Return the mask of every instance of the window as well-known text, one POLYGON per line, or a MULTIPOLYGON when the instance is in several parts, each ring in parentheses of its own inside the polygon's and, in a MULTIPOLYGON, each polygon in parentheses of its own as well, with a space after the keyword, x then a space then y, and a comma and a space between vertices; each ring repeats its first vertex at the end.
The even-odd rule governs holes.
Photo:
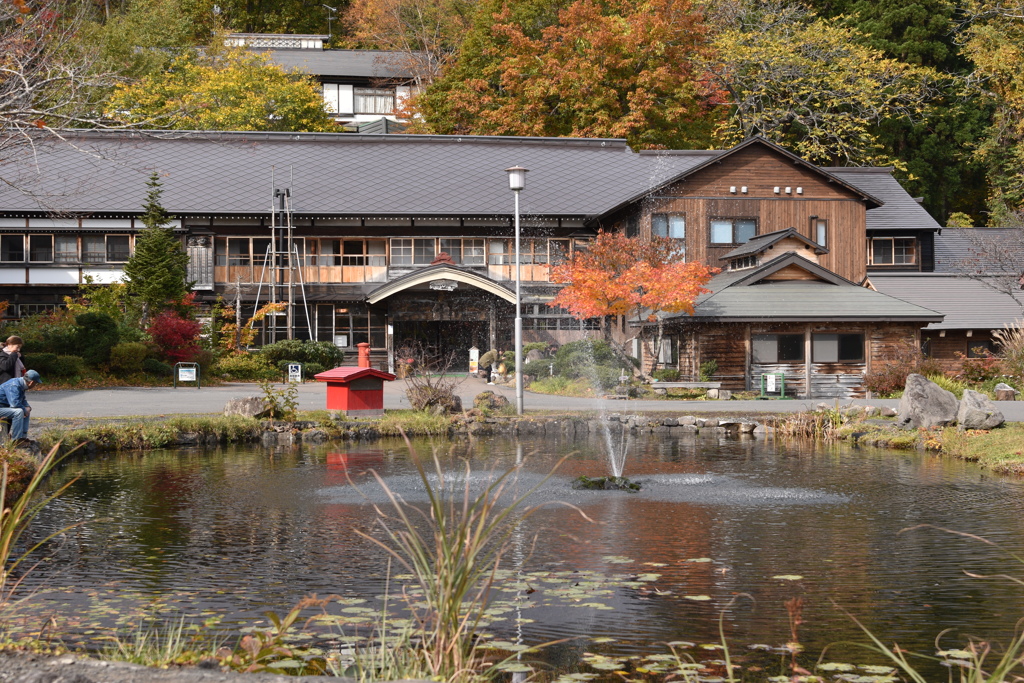
POLYGON ((967 341, 968 350, 967 355, 968 358, 988 358, 995 355, 995 349, 993 340, 977 340, 968 338, 967 341))
MULTIPOLYGON (((541 264, 546 264, 548 261, 547 246, 548 248, 547 240, 543 239, 520 239, 520 262, 522 265, 541 264)), ((513 253, 513 263, 515 259, 513 253)))
POLYGON ((667 237, 681 240, 685 239, 685 217, 682 215, 670 214, 652 214, 652 233, 654 236, 667 237))
POLYGON ((767 334, 765 335, 752 335, 752 354, 754 363, 773 363, 802 362, 804 358, 804 336, 800 334, 767 334))
POLYGON ((454 263, 475 266, 481 266, 485 264, 484 239, 442 238, 440 242, 440 251, 448 253, 454 263))
POLYGON ((736 270, 756 266, 757 264, 757 257, 753 255, 730 260, 730 270, 736 270))
POLYGON ((434 260, 436 247, 435 240, 431 239, 413 239, 413 261, 415 265, 428 265, 434 260))
POLYGON ((639 236, 639 222, 638 217, 634 215, 627 219, 625 227, 625 233, 627 237, 635 237, 639 236))
POLYGON ((710 221, 711 244, 738 244, 745 243, 756 236, 757 224, 755 219, 743 218, 717 218, 710 221))
POLYGON ((819 246, 827 248, 828 226, 828 221, 823 219, 812 219, 813 237, 815 241, 819 246))
POLYGON ((57 235, 54 239, 54 244, 55 250, 54 261, 58 263, 74 263, 78 261, 78 240, 76 236, 62 235, 57 235))
POLYGON ((869 252, 868 256, 870 265, 911 265, 916 263, 916 238, 884 237, 869 238, 869 252))
POLYGON ((105 243, 103 235, 87 235, 82 237, 82 260, 86 263, 101 263, 105 262, 105 243))
POLYGON ((568 260, 569 244, 569 239, 553 239, 549 241, 549 255, 551 265, 559 265, 564 263, 568 260))
POLYGON ((488 265, 507 265, 513 262, 510 253, 509 242, 506 240, 488 240, 488 265))
POLYGON ((0 238, 0 262, 23 262, 25 259, 25 235, 2 235, 0 238))
POLYGON ((390 114, 394 112, 395 106, 395 90, 384 88, 358 88, 354 89, 354 106, 356 114, 390 114))
POLYGON ((412 265, 412 239, 404 238, 393 238, 391 241, 391 263, 393 266, 404 265, 412 265))
MULTIPOLYGON (((386 240, 344 240, 343 245, 341 240, 321 240, 321 265, 368 266, 386 266, 386 240), (336 255, 340 246, 342 250, 340 257, 336 255)), ((405 254, 405 245, 403 245, 403 254, 405 254)))
POLYGON ((817 363, 843 363, 862 362, 864 358, 864 334, 833 334, 812 334, 812 360, 817 363))
POLYGON ((252 238, 252 248, 253 264, 256 266, 265 266, 271 261, 271 256, 269 252, 271 244, 270 238, 252 238))
POLYGON ((29 235, 29 262, 53 262, 53 235, 29 235))
POLYGON ((322 87, 323 96, 325 108, 328 113, 335 114, 340 112, 340 98, 339 85, 334 83, 324 83, 322 87))
POLYGON ((126 235, 108 235, 106 238, 106 260, 109 262, 125 262, 129 260, 131 254, 130 249, 130 237, 126 235))
POLYGON ((227 266, 249 266, 251 261, 250 242, 249 238, 228 238, 227 243, 227 266))

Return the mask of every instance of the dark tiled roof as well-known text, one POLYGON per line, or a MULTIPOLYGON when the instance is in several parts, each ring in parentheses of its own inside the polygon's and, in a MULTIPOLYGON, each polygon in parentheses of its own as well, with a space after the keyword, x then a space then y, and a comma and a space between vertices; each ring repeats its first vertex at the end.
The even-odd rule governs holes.
POLYGON ((941 227, 935 220, 919 203, 914 200, 891 174, 892 168, 831 167, 824 170, 859 188, 884 202, 882 206, 867 210, 867 230, 937 230, 941 227))
POLYGON ((966 271, 973 272, 981 268, 986 272, 1010 272, 1018 275, 1024 273, 1024 229, 1016 228, 944 228, 941 233, 935 235, 935 272, 955 274, 960 274, 966 271))
POLYGON ((622 200, 705 158, 700 155, 673 156, 663 159, 632 153, 622 140, 449 136, 271 133, 83 132, 69 134, 69 143, 42 143, 31 153, 0 167, 0 174, 34 193, 30 195, 0 183, 0 209, 7 212, 34 211, 137 213, 144 202, 147 178, 155 170, 162 176, 164 207, 173 214, 261 214, 271 211, 271 173, 276 173, 276 187, 292 187, 293 210, 299 215, 419 216, 510 216, 514 207, 505 169, 519 164, 530 170, 519 202, 522 216, 598 216, 622 200))
POLYGON ((1016 298, 993 289, 978 281, 947 274, 909 274, 872 275, 869 280, 881 292, 896 298, 943 313, 946 318, 941 322, 929 324, 926 329, 996 329, 1016 320, 1024 318, 1024 292, 1019 293, 1016 298))
POLYGON ((405 53, 372 50, 255 49, 252 51, 264 53, 271 62, 289 69, 297 69, 303 72, 323 77, 336 78, 346 77, 410 79, 412 75, 405 53))
MULTIPOLYGON (((707 286, 713 292, 697 299, 693 320, 709 319, 735 321, 800 321, 831 320, 868 321, 913 321, 926 322, 940 320, 942 313, 847 282, 833 275, 829 280, 796 280, 768 281, 760 279, 776 269, 781 262, 804 263, 811 273, 820 268, 795 254, 787 254, 753 270, 727 271, 713 278, 707 286)), ((684 321, 692 317, 684 314, 670 317, 669 320, 684 321)))
POLYGON ((760 253, 785 238, 790 237, 800 240, 820 254, 828 253, 828 249, 822 247, 813 241, 797 232, 794 228, 786 228, 761 235, 757 235, 746 243, 734 249, 722 256, 719 260, 727 260, 760 253))

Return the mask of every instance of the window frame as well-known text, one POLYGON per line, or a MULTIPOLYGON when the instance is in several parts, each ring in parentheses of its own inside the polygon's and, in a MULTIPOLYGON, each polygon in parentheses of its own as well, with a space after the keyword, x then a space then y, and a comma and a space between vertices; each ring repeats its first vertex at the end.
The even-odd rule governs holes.
POLYGON ((709 246, 715 247, 736 246, 747 243, 758 235, 759 221, 757 217, 751 216, 713 216, 709 218, 708 227, 708 242, 709 246), (726 222, 730 222, 731 242, 714 241, 714 236, 715 222, 726 222), (738 223, 742 221, 750 221, 753 225, 753 233, 747 240, 737 241, 738 235, 738 223))
POLYGON ((397 93, 396 88, 353 87, 353 114, 393 114, 397 103, 397 93), (372 107, 367 108, 363 105, 368 99, 374 103, 372 107), (386 106, 390 100, 390 108, 385 109, 381 108, 386 106))
POLYGON ((828 248, 828 220, 814 217, 811 221, 812 231, 812 240, 821 247, 828 248))
POLYGON ((59 235, 54 235, 53 248, 53 262, 61 264, 74 263, 78 263, 81 261, 79 240, 76 235, 59 235), (66 245, 70 242, 74 246, 73 251, 64 251, 58 250, 58 243, 66 245))
POLYGON ((918 263, 918 253, 917 238, 913 237, 889 236, 871 236, 867 238, 868 242, 867 254, 869 266, 882 266, 895 267, 916 266, 918 263), (908 243, 913 247, 910 256, 910 260, 896 262, 896 241, 908 243), (880 262, 875 259, 875 246, 886 242, 890 242, 889 257, 892 260, 888 262, 880 262))
POLYGON ((104 241, 106 263, 125 263, 132 257, 132 241, 130 235, 114 234, 105 234, 104 241), (124 239, 126 246, 124 251, 125 257, 121 260, 119 251, 112 247, 112 241, 124 239))
POLYGON ((813 363, 832 364, 860 364, 865 362, 866 355, 865 350, 866 335, 862 332, 850 333, 828 332, 830 333, 812 333, 811 342, 811 357, 813 363), (824 345, 830 337, 835 337, 836 350, 835 359, 818 357, 824 353, 824 345), (844 352, 849 352, 849 345, 853 338, 857 338, 857 345, 859 349, 859 357, 855 358, 844 352))
POLYGON ((651 235, 674 239, 680 241, 685 241, 686 233, 686 213, 651 213, 651 235), (660 219, 664 219, 664 234, 659 234, 659 229, 658 224, 662 223, 660 219), (675 227, 679 229, 680 234, 672 234, 676 231, 673 226, 674 219, 677 224, 675 227))
POLYGON ((0 235, 0 263, 25 263, 28 255, 26 248, 26 237, 25 233, 11 234, 4 234, 0 235), (16 244, 17 239, 21 240, 20 254, 22 258, 8 258, 9 248, 9 244, 16 244))
MULTIPOLYGON (((769 334, 751 334, 751 362, 755 364, 781 364, 804 363, 806 356, 804 333, 785 334, 771 333, 769 334), (774 344, 770 354, 772 360, 759 356, 758 342, 774 344), (798 355, 790 353, 794 348, 800 351, 798 355), (784 337, 786 345, 779 343, 784 337), (782 350, 787 350, 783 358, 782 350)), ((762 346, 761 353, 765 350, 762 346)))

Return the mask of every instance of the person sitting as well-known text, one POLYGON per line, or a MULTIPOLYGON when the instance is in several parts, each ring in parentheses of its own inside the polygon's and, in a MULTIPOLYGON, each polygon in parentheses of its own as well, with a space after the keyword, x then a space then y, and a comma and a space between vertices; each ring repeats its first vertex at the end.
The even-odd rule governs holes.
POLYGON ((42 383, 39 373, 34 370, 29 370, 21 377, 16 377, 9 380, 0 385, 0 419, 9 418, 11 422, 10 433, 10 438, 16 446, 28 443, 27 437, 31 408, 26 398, 26 392, 37 385, 42 383))

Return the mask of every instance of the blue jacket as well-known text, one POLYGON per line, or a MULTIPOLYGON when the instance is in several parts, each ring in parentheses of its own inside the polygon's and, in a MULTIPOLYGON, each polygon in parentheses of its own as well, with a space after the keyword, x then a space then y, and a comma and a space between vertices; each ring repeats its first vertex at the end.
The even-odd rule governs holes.
POLYGON ((29 407, 26 397, 27 384, 25 378, 13 378, 0 385, 0 407, 22 408, 29 407))

